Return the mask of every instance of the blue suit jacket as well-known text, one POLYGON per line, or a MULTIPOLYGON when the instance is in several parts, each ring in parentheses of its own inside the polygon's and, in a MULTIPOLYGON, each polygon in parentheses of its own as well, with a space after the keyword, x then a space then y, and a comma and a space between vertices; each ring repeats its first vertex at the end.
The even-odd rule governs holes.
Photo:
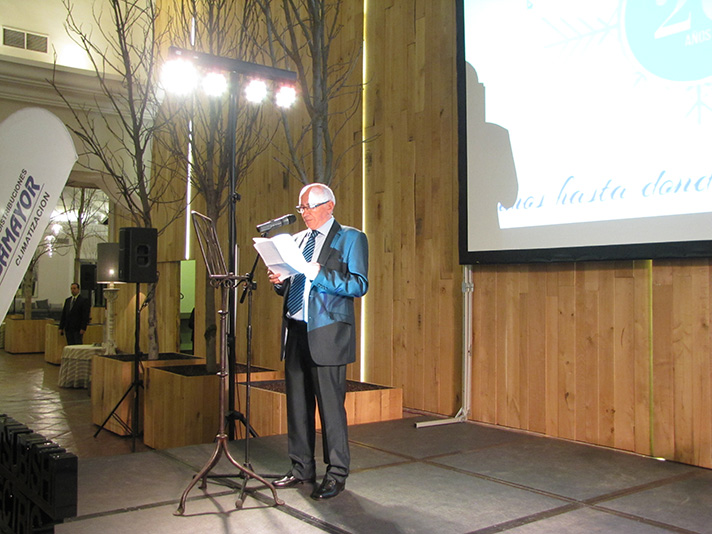
MULTIPOLYGON (((364 296, 368 289, 368 242, 365 234, 355 228, 343 226, 335 220, 316 261, 321 265, 319 273, 312 283, 309 295, 307 326, 310 351, 314 362, 318 365, 343 365, 354 362, 356 341, 355 326, 354 298, 364 296)), ((282 360, 284 358, 284 343, 286 339, 286 297, 283 312, 282 360)), ((275 288, 278 293, 287 296, 291 280, 275 288)), ((299 243, 309 230, 305 230, 293 236, 299 243)))

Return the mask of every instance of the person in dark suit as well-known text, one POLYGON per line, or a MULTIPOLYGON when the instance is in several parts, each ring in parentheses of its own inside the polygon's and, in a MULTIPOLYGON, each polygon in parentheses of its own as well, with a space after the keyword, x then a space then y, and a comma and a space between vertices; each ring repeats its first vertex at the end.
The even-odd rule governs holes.
POLYGON ((87 328, 90 318, 90 313, 91 309, 89 300, 84 297, 80 294, 80 286, 76 283, 72 283, 70 288, 72 296, 68 297, 65 301, 62 311, 59 324, 59 335, 66 335, 67 345, 75 345, 83 343, 83 335, 87 328))
POLYGON ((288 473, 273 484, 278 488, 288 488, 304 482, 316 482, 315 445, 315 412, 317 404, 322 425, 322 438, 324 458, 327 468, 321 484, 312 491, 311 498, 318 500, 333 498, 344 490, 350 462, 346 413, 344 405, 346 390, 346 365, 355 361, 356 334, 355 329, 354 299, 362 296, 368 291, 368 242, 365 234, 357 229, 340 225, 332 216, 336 200, 330 188, 322 184, 309 184, 301 190, 297 207, 308 229, 293 236, 309 264, 305 273, 283 280, 270 270, 268 275, 277 292, 284 297, 282 356, 285 362, 288 432, 288 451, 292 466, 288 473))

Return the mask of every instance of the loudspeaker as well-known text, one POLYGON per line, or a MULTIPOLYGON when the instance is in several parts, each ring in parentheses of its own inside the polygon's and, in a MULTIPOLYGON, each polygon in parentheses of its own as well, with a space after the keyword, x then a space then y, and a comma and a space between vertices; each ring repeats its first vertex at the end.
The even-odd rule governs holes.
POLYGON ((157 230, 153 228, 131 227, 129 228, 121 228, 119 234, 119 279, 124 282, 135 283, 152 283, 158 281, 157 264, 157 230))
POLYGON ((80 266, 80 279, 79 283, 82 290, 96 290, 96 264, 82 263, 80 266))

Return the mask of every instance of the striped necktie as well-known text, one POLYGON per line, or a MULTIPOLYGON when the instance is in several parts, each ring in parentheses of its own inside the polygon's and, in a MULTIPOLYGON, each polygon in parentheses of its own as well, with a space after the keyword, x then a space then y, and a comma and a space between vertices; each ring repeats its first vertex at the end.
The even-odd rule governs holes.
MULTIPOLYGON (((305 275, 300 273, 295 275, 291 283, 287 300, 287 309, 290 315, 293 316, 303 308, 303 296, 305 284, 305 275)), ((310 235, 304 248, 302 251, 304 257, 307 262, 310 262, 315 248, 315 241, 319 231, 313 230, 310 235)))

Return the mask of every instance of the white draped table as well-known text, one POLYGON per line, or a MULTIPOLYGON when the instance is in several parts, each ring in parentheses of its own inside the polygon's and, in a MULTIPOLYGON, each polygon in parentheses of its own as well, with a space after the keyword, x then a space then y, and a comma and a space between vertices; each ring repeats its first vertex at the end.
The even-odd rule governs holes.
POLYGON ((58 384, 61 387, 78 388, 89 388, 91 377, 92 361, 94 356, 104 354, 105 348, 101 346, 89 345, 68 345, 63 348, 62 352, 58 384))

